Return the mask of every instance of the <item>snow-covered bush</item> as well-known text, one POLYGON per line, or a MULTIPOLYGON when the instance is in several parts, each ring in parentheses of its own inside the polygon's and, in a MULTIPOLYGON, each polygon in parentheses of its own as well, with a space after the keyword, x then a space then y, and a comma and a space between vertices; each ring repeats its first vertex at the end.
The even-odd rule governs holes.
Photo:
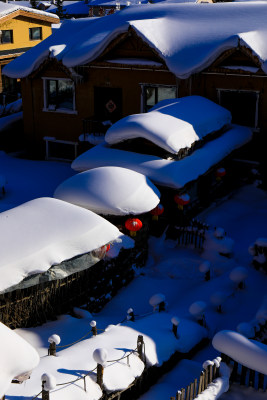
POLYGON ((253 257, 253 263, 256 269, 258 269, 263 266, 267 264, 267 238, 258 238, 256 241, 249 246, 248 251, 253 257))
POLYGON ((101 365, 104 366, 106 365, 107 357, 108 357, 108 353, 107 349, 103 348, 96 348, 93 353, 93 357, 96 363, 101 365))
POLYGON ((44 386, 44 390, 49 391, 54 390, 56 387, 56 379, 53 375, 48 373, 44 373, 41 377, 41 381, 43 382, 44 386))
POLYGON ((219 227, 215 228, 213 235, 218 239, 222 239, 225 235, 226 236, 225 230, 223 228, 219 227))

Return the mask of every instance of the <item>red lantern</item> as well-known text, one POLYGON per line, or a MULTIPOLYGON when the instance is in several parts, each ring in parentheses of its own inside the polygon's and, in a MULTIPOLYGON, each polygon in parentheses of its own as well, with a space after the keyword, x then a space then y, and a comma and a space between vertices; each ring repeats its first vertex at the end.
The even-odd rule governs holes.
POLYGON ((225 168, 218 168, 216 171, 216 180, 219 181, 226 175, 226 171, 225 168))
POLYGON ((190 202, 190 196, 186 193, 182 193, 184 194, 178 194, 180 195, 176 194, 174 197, 174 199, 178 206, 178 209, 182 210, 184 209, 182 208, 190 202))
POLYGON ((130 236, 132 237, 136 236, 136 232, 140 230, 142 228, 142 224, 141 220, 140 220, 136 218, 128 218, 130 219, 126 220, 125 224, 126 230, 127 228, 130 232, 130 236))
POLYGON ((152 220, 158 220, 158 216, 162 214, 164 212, 164 208, 162 204, 158 204, 155 208, 150 211, 150 214, 152 214, 152 220))

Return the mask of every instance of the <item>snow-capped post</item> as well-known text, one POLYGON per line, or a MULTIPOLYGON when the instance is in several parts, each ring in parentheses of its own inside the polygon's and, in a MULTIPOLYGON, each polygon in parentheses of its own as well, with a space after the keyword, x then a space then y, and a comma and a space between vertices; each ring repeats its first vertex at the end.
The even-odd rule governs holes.
POLYGON ((195 317, 198 323, 203 326, 206 327, 205 315, 204 313, 207 306, 205 302, 203 301, 197 301, 193 303, 192 303, 189 309, 190 314, 195 317))
POLYGON ((247 278, 248 274, 248 269, 244 267, 240 266, 235 268, 230 272, 229 276, 230 280, 237 284, 239 289, 244 289, 245 285, 245 279, 247 278))
POLYGON ((106 349, 104 348, 96 348, 93 353, 93 357, 95 361, 97 364, 97 383, 100 387, 102 390, 103 386, 103 378, 104 368, 106 364, 108 353, 106 349))
POLYGON ((219 376, 220 366, 221 361, 221 357, 216 357, 216 358, 212 360, 214 364, 213 367, 213 378, 217 378, 219 376))
POLYGON ((222 313, 222 305, 226 300, 228 296, 229 295, 225 292, 221 291, 216 291, 218 292, 215 292, 211 295, 210 300, 213 305, 216 306, 217 312, 222 313))
POLYGON ((165 311, 166 303, 165 299, 165 295, 159 293, 154 295, 150 298, 149 303, 153 308, 154 313, 158 308, 158 312, 165 311))
POLYGON ((134 312, 132 308, 129 308, 127 311, 127 320, 130 321, 135 321, 135 317, 134 312))
POLYGON ((172 331, 177 339, 179 338, 179 336, 177 332, 178 328, 178 326, 180 322, 179 318, 174 316, 174 317, 171 318, 172 327, 172 331))
POLYGON ((91 330, 93 334, 93 336, 96 336, 97 334, 97 329, 96 325, 97 325, 96 321, 92 320, 90 323, 91 328, 92 328, 91 330))
POLYGON ((206 281, 210 280, 210 271, 211 265, 209 261, 207 260, 202 263, 201 263, 199 267, 199 271, 204 274, 205 274, 205 279, 206 281))
POLYGON ((52 334, 48 339, 49 344, 48 355, 52 356, 56 356, 56 346, 60 344, 61 340, 60 336, 55 334, 52 334))
POLYGON ((42 385, 42 400, 49 400, 49 393, 50 391, 55 389, 56 387, 56 380, 54 376, 53 375, 44 373, 41 377, 42 385))
POLYGON ((143 337, 142 335, 138 335, 137 344, 137 349, 138 355, 141 360, 141 361, 145 362, 145 357, 143 349, 144 347, 144 342, 143 337))
POLYGON ((205 371, 205 389, 213 380, 213 368, 214 362, 209 360, 207 360, 203 363, 203 367, 205 371))

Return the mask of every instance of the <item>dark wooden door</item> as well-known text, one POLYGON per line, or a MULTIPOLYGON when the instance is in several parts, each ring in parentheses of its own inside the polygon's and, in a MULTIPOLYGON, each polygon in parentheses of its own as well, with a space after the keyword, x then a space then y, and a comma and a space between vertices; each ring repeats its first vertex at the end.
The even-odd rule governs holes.
POLYGON ((103 121, 109 120, 113 123, 122 118, 122 89, 120 88, 94 87, 94 103, 95 117, 100 120, 103 121))

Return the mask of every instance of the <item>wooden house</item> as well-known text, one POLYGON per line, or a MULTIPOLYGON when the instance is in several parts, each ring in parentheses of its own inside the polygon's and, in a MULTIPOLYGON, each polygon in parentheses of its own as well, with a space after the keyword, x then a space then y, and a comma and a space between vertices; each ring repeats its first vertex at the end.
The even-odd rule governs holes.
POLYGON ((265 111, 267 104, 266 87, 266 51, 263 38, 267 5, 247 3, 218 3, 214 4, 163 4, 129 7, 113 15, 98 19, 92 18, 65 22, 59 30, 36 48, 11 64, 5 70, 5 74, 10 77, 22 78, 22 92, 24 112, 24 131, 26 143, 41 147, 48 158, 73 159, 87 147, 78 139, 85 133, 103 134, 110 124, 127 115, 147 111, 160 100, 196 94, 204 96, 224 106, 232 112, 233 122, 250 127, 264 139, 267 122, 265 111))
POLYGON ((0 77, 0 92, 16 92, 18 89, 18 84, 17 79, 10 79, 6 77, 2 78, 2 68, 11 61, 48 37, 52 32, 51 25, 59 23, 59 17, 31 8, 0 2, 0 66, 1 70, 0 77))

